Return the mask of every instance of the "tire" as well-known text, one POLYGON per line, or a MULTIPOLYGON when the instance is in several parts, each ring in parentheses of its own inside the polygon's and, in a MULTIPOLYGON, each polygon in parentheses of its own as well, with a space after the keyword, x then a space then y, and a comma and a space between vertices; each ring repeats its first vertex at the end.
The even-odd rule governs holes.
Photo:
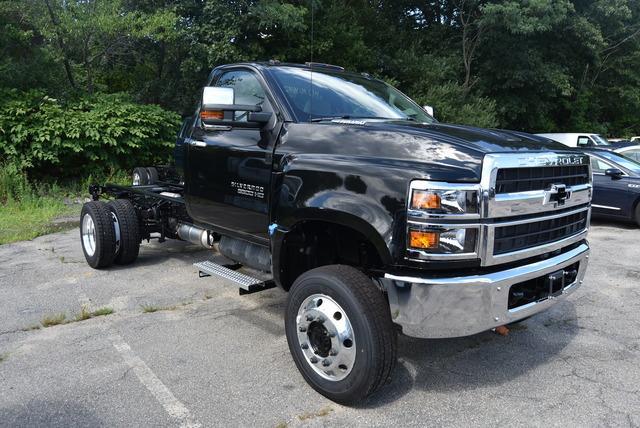
POLYGON ((154 167, 147 167, 146 169, 148 173, 148 184, 152 185, 157 183, 159 179, 159 175, 157 169, 154 167))
POLYGON ((146 168, 141 167, 137 167, 133 169, 132 178, 132 185, 145 185, 149 184, 149 174, 146 168))
POLYGON ((330 265, 311 270, 298 277, 290 290, 286 306, 285 327, 289 349, 296 365, 307 383, 319 393, 336 402, 344 404, 357 403, 373 393, 387 381, 396 363, 397 335, 392 322, 388 304, 383 294, 368 277, 353 267, 342 265, 330 265))
POLYGON ((108 205, 110 211, 115 217, 117 221, 115 225, 118 229, 116 232, 116 249, 114 263, 123 265, 132 263, 138 257, 141 239, 139 222, 136 210, 130 201, 125 199, 117 199, 109 202, 108 205))
POLYGON ((640 226, 640 203, 639 201, 636 205, 634 215, 634 220, 637 225, 640 226))
POLYGON ((112 265, 115 257, 116 249, 116 242, 113 218, 106 204, 101 201, 92 201, 84 204, 81 212, 80 221, 80 234, 83 252, 87 263, 93 268, 98 269, 108 267, 112 265))

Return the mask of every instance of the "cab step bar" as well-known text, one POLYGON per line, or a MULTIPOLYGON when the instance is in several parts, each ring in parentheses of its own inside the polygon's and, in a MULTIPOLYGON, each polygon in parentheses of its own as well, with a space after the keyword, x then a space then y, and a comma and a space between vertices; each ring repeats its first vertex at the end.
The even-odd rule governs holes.
POLYGON ((239 294, 243 295, 257 292, 272 288, 276 286, 274 281, 270 279, 266 280, 262 280, 242 273, 211 261, 205 259, 205 261, 194 263, 194 266, 198 269, 200 277, 213 276, 217 276, 231 281, 235 283, 239 286, 239 294))

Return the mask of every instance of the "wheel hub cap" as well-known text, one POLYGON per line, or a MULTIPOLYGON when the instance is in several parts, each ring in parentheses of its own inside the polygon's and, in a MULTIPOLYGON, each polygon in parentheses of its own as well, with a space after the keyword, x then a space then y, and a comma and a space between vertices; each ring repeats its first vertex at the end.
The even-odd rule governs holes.
POLYGON ((92 218, 89 214, 84 214, 82 221, 82 237, 84 248, 88 256, 94 256, 96 249, 96 233, 95 226, 94 222, 92 218))
POLYGON ((329 380, 336 381, 344 379, 352 370, 356 355, 356 344, 352 326, 346 313, 340 305, 329 296, 321 294, 314 294, 305 299, 301 305, 296 319, 298 343, 301 348, 307 362, 319 376, 329 380))

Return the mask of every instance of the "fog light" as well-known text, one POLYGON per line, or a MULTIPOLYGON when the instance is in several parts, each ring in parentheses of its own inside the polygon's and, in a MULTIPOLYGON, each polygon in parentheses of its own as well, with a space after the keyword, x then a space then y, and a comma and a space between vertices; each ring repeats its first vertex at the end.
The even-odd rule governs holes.
POLYGON ((437 248, 439 246, 440 234, 437 232, 426 232, 411 230, 410 233, 410 247, 416 248, 427 249, 437 248))

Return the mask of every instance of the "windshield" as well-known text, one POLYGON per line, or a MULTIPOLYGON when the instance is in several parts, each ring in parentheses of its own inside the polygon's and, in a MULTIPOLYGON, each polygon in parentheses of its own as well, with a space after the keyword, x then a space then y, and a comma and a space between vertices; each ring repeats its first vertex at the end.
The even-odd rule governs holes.
POLYGON ((603 157, 616 163, 626 169, 636 174, 640 174, 640 163, 633 160, 622 155, 616 153, 605 151, 599 151, 598 154, 603 157))
POLYGON ((599 135, 592 135, 592 138, 596 146, 608 146, 612 144, 605 138, 599 135))
POLYGON ((275 67, 270 70, 273 74, 299 121, 312 121, 329 120, 335 118, 349 118, 360 119, 372 118, 381 119, 404 120, 431 123, 436 121, 420 107, 393 87, 381 81, 363 76, 325 70, 311 70, 295 67, 275 67))

